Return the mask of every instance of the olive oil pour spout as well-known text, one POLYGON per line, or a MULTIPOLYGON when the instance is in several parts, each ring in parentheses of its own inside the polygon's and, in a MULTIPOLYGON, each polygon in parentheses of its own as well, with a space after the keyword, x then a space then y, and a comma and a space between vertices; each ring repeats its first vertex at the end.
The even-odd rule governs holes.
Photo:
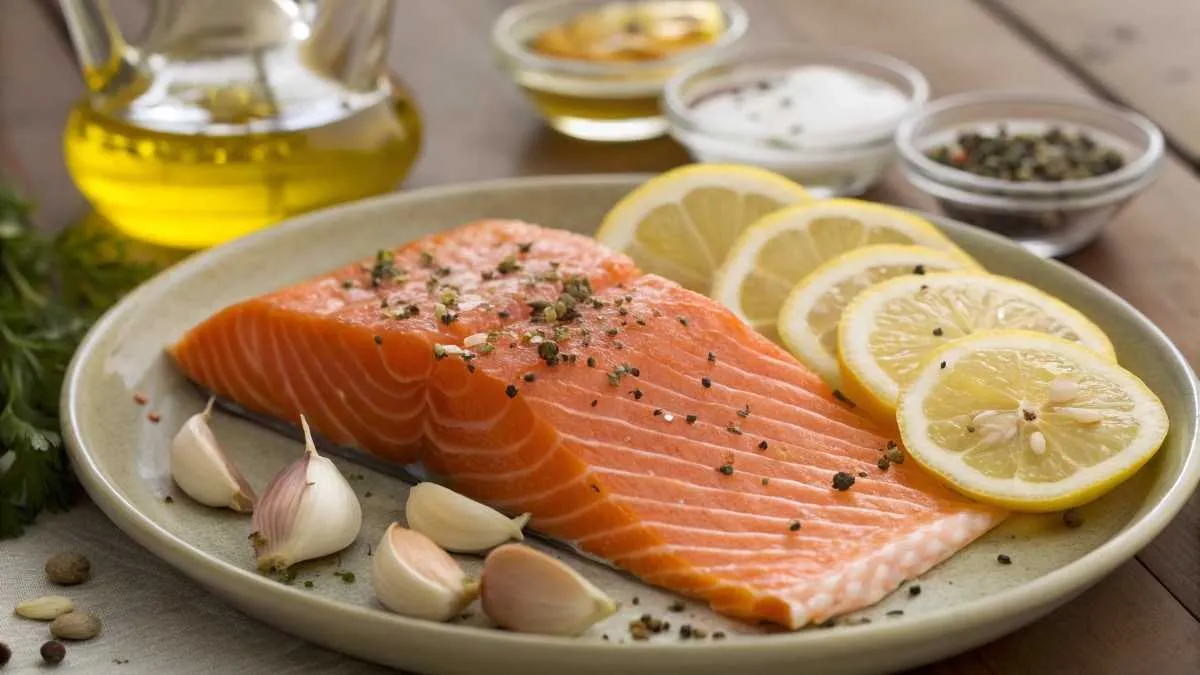
POLYGON ((106 0, 59 0, 65 18, 85 82, 90 91, 97 93, 105 91, 118 78, 123 79, 132 69, 127 57, 128 47, 119 29, 106 0))

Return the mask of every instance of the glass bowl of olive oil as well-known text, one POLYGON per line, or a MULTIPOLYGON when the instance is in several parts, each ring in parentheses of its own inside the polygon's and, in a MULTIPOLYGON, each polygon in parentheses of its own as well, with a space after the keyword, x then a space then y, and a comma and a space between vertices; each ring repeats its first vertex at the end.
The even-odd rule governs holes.
POLYGON ((669 125, 659 106, 664 83, 684 63, 699 57, 710 57, 733 47, 745 34, 749 19, 740 5, 727 0, 543 0, 515 5, 501 14, 493 29, 493 40, 500 62, 550 126, 565 135, 585 140, 614 142, 637 141, 664 135, 669 125))

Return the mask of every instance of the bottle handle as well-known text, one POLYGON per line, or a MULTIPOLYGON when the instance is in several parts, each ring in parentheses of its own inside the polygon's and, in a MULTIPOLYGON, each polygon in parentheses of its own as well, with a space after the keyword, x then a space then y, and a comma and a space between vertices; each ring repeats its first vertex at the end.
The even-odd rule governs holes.
POLYGON ((100 92, 126 64, 127 44, 113 16, 107 0, 59 0, 60 7, 63 12, 85 83, 91 92, 100 92))

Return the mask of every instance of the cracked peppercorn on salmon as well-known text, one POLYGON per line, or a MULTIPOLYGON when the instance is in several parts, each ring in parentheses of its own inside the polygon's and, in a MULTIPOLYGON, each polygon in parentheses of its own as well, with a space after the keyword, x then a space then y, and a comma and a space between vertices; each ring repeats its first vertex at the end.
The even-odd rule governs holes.
POLYGON ((445 247, 468 246, 488 229, 518 226, 495 222, 476 224, 380 257, 394 267, 376 287, 379 260, 226 309, 185 337, 172 352, 189 378, 247 407, 291 420, 303 410, 326 437, 400 462, 419 461, 457 491, 506 511, 533 513, 532 527, 631 572, 649 583, 705 600, 719 613, 796 628, 872 604, 957 551, 1003 519, 1005 513, 961 499, 910 463, 880 460, 900 452, 889 437, 832 395, 814 374, 717 303, 654 275, 638 276, 631 263, 588 240, 550 231, 504 238, 474 255, 443 252, 445 247), (480 286, 455 277, 459 259, 477 261, 480 286), (347 291, 368 293, 357 310, 344 305, 347 291), (459 297, 455 309, 438 301, 451 285, 459 297), (489 306, 466 309, 462 297, 475 293, 489 306), (425 314, 459 313, 449 324, 425 314), (489 269, 523 267, 483 280, 489 269))

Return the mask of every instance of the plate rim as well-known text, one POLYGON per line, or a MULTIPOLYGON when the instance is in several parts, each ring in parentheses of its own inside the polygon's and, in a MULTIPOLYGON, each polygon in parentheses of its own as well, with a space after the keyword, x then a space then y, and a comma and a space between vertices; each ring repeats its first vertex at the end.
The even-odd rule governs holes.
MULTIPOLYGON (((77 416, 86 364, 103 354, 96 353, 101 338, 127 317, 154 288, 191 275, 235 251, 262 246, 277 238, 294 236, 295 232, 322 227, 344 213, 382 208, 394 202, 421 201, 482 191, 599 185, 635 187, 653 173, 608 173, 517 177, 452 183, 391 193, 303 214, 239 239, 197 253, 154 276, 118 302, 93 325, 71 359, 60 398, 64 439, 75 472, 92 499, 111 521, 152 554, 212 591, 207 581, 173 558, 186 555, 188 562, 258 593, 281 593, 280 599, 305 612, 352 615, 360 619, 389 623, 393 629, 416 632, 409 637, 469 638, 499 649, 543 649, 551 652, 566 648, 585 658, 608 659, 632 645, 576 638, 521 634, 480 627, 422 621, 390 613, 369 605, 357 604, 304 592, 225 561, 171 533, 126 498, 93 460, 77 416)), ((877 647, 901 644, 925 636, 967 632, 1056 606, 1085 590, 1134 556, 1171 523, 1200 484, 1200 424, 1194 424, 1181 467, 1162 497, 1136 522, 1074 561, 1016 587, 895 622, 839 626, 837 631, 801 630, 721 642, 653 642, 637 645, 630 653, 642 658, 690 653, 725 661, 773 649, 788 653, 805 650, 834 652, 862 647, 865 638, 877 647)), ((1184 355, 1156 324, 1110 289, 1057 260, 1043 260, 1123 308, 1140 327, 1167 346, 1172 368, 1186 373, 1193 420, 1200 420, 1200 382, 1184 355)), ((1005 238, 936 214, 922 213, 936 224, 954 229, 969 228, 1001 248, 1022 248, 1005 238)))

